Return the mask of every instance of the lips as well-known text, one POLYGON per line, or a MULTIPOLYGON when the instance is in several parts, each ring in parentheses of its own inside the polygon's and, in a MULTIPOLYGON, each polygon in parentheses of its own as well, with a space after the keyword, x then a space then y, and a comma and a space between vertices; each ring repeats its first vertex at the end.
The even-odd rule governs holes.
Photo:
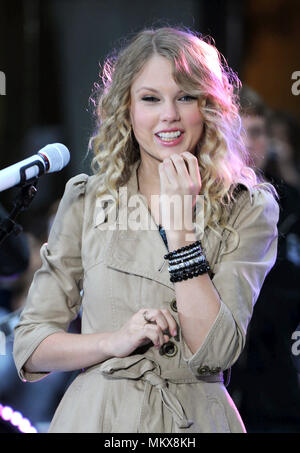
POLYGON ((174 129, 173 131, 167 130, 169 131, 159 131, 161 132, 155 134, 155 138, 158 143, 164 146, 175 146, 182 142, 184 135, 184 131, 182 131, 178 129, 174 129), (172 132, 173 134, 176 132, 180 132, 180 135, 173 135, 172 137, 172 132), (165 134, 164 136, 160 136, 157 134, 165 134))
POLYGON ((156 136, 158 134, 161 133, 175 132, 180 131, 182 134, 184 131, 184 130, 179 128, 175 128, 171 129, 161 130, 155 133, 156 136))
POLYGON ((179 137, 184 133, 184 131, 177 128, 176 130, 175 128, 171 130, 166 130, 160 131, 155 134, 156 136, 163 140, 169 141, 170 140, 175 139, 179 137))

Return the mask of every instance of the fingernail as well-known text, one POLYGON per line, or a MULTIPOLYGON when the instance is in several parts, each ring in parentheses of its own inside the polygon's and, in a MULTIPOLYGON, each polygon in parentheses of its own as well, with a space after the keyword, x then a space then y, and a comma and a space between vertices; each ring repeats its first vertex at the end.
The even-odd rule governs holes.
POLYGON ((173 334, 174 337, 177 336, 177 330, 175 330, 174 329, 173 334))

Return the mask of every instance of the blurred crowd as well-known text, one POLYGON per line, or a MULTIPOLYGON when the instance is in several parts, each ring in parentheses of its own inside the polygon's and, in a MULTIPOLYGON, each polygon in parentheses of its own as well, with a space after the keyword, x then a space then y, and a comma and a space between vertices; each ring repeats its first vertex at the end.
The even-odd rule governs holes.
POLYGON ((246 346, 238 361, 233 367, 229 390, 239 410, 249 432, 300 432, 300 402, 299 367, 300 357, 292 353, 293 333, 299 331, 300 338, 300 180, 300 124, 291 114, 279 111, 271 111, 258 94, 248 87, 243 87, 240 94, 242 124, 245 143, 251 157, 253 167, 258 175, 274 185, 279 195, 280 214, 278 225, 278 253, 275 265, 267 277, 255 306, 253 315, 247 335, 246 346))
MULTIPOLYGON (((0 405, 7 406, 20 413, 31 422, 38 432, 47 432, 51 420, 57 406, 65 391, 77 374, 76 372, 52 373, 45 379, 33 384, 22 382, 18 376, 12 356, 14 328, 18 321, 22 308, 26 302, 27 294, 35 272, 41 267, 40 248, 47 239, 59 202, 55 201, 46 214, 35 213, 20 236, 16 237, 12 235, 0 247, 0 330, 5 334, 6 342, 4 354, 0 355, 0 405), (10 252, 10 260, 8 256, 10 252)), ((9 420, 5 421, 0 416, 0 432, 18 432, 17 428, 12 425, 9 420)), ((71 325, 69 330, 74 333, 80 333, 80 316, 71 325)), ((1 213, 3 218, 4 212, 3 207, 1 213)))
MULTIPOLYGON (((297 120, 288 113, 270 111, 260 96, 248 87, 243 87, 240 94, 242 124, 245 143, 251 158, 251 164, 259 176, 273 183, 280 197, 280 207, 278 253, 276 264, 266 279, 255 308, 248 332, 245 348, 237 363, 233 366, 230 385, 228 389, 243 418, 248 432, 300 432, 300 358, 292 353, 293 333, 298 330, 300 335, 300 144, 300 126, 297 120)), ((29 247, 29 261, 25 270, 8 277, 6 270, 0 277, 0 331, 4 332, 6 337, 6 355, 0 355, 0 404, 10 406, 19 411, 30 420, 39 432, 46 432, 55 409, 66 388, 77 373, 51 373, 46 379, 34 384, 24 383, 18 378, 12 356, 13 331, 26 300, 27 293, 34 274, 41 264, 39 252, 42 244, 47 241, 48 233, 59 202, 55 202, 46 215, 39 219, 34 215, 34 223, 26 228, 23 240, 23 247, 29 247), (37 223, 41 227, 36 231, 37 223)), ((69 328, 74 332, 80 332, 80 315, 69 328)), ((0 246, 0 262, 5 260, 4 248, 0 246)))

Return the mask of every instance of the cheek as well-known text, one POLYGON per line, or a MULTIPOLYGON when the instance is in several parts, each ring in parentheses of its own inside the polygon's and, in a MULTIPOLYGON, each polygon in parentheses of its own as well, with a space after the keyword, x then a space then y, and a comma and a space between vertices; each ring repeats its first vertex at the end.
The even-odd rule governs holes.
POLYGON ((203 131, 203 127, 204 125, 203 120, 201 114, 198 113, 200 112, 194 112, 189 115, 188 122, 193 130, 193 134, 194 136, 196 135, 195 139, 199 140, 202 135, 203 131))
POLYGON ((142 108, 135 108, 135 109, 132 113, 131 118, 133 129, 136 136, 136 137, 140 137, 144 136, 151 134, 152 136, 153 131, 155 128, 155 119, 151 113, 142 108))
POLYGON ((186 118, 186 119, 191 126, 202 130, 203 126, 203 119, 201 113, 197 110, 190 112, 189 113, 186 118))

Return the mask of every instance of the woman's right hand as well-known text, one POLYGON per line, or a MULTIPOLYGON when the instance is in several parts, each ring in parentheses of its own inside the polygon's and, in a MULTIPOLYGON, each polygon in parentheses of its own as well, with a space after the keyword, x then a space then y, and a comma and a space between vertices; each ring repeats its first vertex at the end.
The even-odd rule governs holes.
POLYGON ((169 341, 170 336, 177 336, 177 325, 175 319, 167 309, 150 309, 142 308, 130 318, 122 328, 117 331, 110 333, 106 344, 108 353, 113 357, 126 357, 139 347, 152 342, 155 348, 158 349, 165 343, 169 341), (148 321, 145 320, 145 316, 148 321))

